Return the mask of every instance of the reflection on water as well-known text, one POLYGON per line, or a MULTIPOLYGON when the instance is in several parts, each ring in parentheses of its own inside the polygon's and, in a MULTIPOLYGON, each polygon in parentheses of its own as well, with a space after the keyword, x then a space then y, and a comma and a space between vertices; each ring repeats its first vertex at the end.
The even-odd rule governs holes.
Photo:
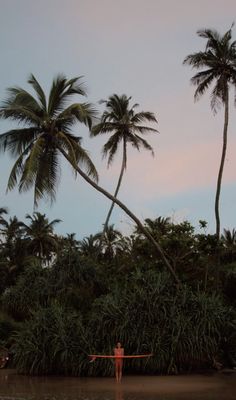
POLYGON ((4 370, 0 370, 0 400, 145 400, 236 400, 236 373, 222 374, 215 374, 211 376, 175 376, 171 377, 151 376, 125 376, 120 384, 115 382, 114 378, 83 378, 61 377, 30 377, 17 375, 14 371, 4 370))

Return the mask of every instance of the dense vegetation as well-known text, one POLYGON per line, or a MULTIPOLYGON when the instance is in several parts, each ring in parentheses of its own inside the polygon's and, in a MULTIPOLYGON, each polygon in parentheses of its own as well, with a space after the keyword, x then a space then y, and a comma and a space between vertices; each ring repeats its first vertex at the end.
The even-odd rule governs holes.
POLYGON ((89 364, 88 353, 112 353, 114 345, 119 339, 124 345, 127 354, 153 352, 154 356, 148 360, 130 360, 125 362, 125 373, 176 373, 222 366, 232 367, 236 365, 236 233, 225 230, 219 244, 215 235, 206 234, 206 223, 201 221, 202 233, 195 233, 193 228, 187 221, 176 225, 167 218, 147 219, 144 224, 160 242, 165 253, 183 284, 180 288, 176 287, 171 276, 166 270, 161 258, 156 256, 155 249, 142 234, 135 230, 130 237, 125 237, 111 226, 104 232, 77 241, 73 234, 64 237, 56 235, 53 229, 58 220, 49 223, 45 215, 36 212, 31 216, 27 216, 28 224, 3 214, 1 218, 1 250, 0 254, 1 288, 0 338, 2 346, 9 348, 12 358, 11 363, 21 372, 33 374, 60 373, 78 375, 109 375, 113 373, 113 364, 108 359, 89 364))

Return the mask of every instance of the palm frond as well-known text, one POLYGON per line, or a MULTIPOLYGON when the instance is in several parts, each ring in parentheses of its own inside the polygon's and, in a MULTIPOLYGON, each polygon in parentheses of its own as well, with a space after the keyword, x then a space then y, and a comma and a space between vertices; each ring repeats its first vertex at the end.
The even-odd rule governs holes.
POLYGON ((40 125, 41 119, 35 112, 24 106, 13 104, 3 104, 0 109, 0 117, 4 119, 8 119, 22 123, 25 123, 37 127, 40 125))
POLYGON ((24 150, 17 159, 10 173, 9 180, 8 178, 7 190, 13 190, 15 187, 17 183, 19 175, 20 176, 21 176, 24 170, 24 166, 23 165, 25 156, 28 154, 33 144, 30 144, 29 146, 24 149, 24 150))
POLYGON ((108 160, 108 164, 107 162, 108 167, 112 164, 115 154, 116 154, 119 143, 122 139, 122 138, 119 131, 116 131, 109 139, 105 144, 103 147, 102 152, 103 158, 105 158, 109 153, 108 160))
POLYGON ((226 95, 226 93, 228 89, 228 84, 226 80, 224 74, 223 76, 221 75, 217 81, 215 86, 211 94, 211 107, 215 113, 220 108, 221 104, 221 103, 225 103, 226 95))
POLYGON ((37 172, 35 177, 34 194, 34 203, 36 207, 42 198, 49 199, 52 204, 55 201, 57 188, 60 180, 60 174, 59 153, 56 148, 49 147, 48 149, 45 149, 39 158, 37 172))
POLYGON ((138 149, 139 151, 140 145, 140 144, 147 150, 151 151, 152 156, 154 156, 154 151, 152 147, 153 146, 150 146, 148 142, 136 134, 132 137, 133 139, 133 141, 131 141, 132 145, 138 149), (138 148, 137 146, 138 143, 138 148))
POLYGON ((41 130, 38 128, 32 127, 34 128, 25 128, 21 129, 11 130, 0 135, 0 152, 2 151, 4 152, 8 150, 13 157, 20 155, 29 145, 29 144, 33 142, 41 130))
POLYGON ((42 110, 46 113, 47 108, 46 97, 42 88, 39 83, 36 79, 33 74, 31 74, 28 80, 28 83, 32 85, 38 97, 42 110))
POLYGON ((72 95, 77 94, 84 96, 86 95, 86 91, 83 84, 78 81, 83 77, 77 77, 69 80, 68 81, 64 75, 58 75, 54 80, 50 91, 48 105, 48 115, 52 117, 56 116, 57 114, 61 112, 63 108, 71 97, 72 95))
POLYGON ((37 175, 37 171, 40 157, 42 154, 44 150, 44 138, 41 137, 37 139, 37 140, 34 144, 29 155, 25 161, 23 167, 23 172, 20 180, 19 187, 19 192, 23 192, 29 190, 33 185, 35 181, 37 175))
POLYGON ((57 117, 57 122, 61 125, 61 129, 63 129, 64 125, 64 123, 68 123, 68 121, 72 124, 76 121, 78 121, 87 125, 90 129, 92 125, 92 119, 96 117, 97 113, 90 103, 74 103, 61 112, 57 117))
POLYGON ((78 164, 82 167, 80 168, 85 168, 87 174, 93 179, 97 182, 98 180, 98 174, 96 168, 90 158, 87 152, 80 146, 78 138, 76 138, 71 135, 65 134, 64 132, 60 131, 57 135, 59 140, 58 147, 60 150, 60 147, 66 150, 71 161, 71 166, 73 167, 75 174, 76 172, 76 168, 74 167, 78 164))
POLYGON ((131 119, 132 123, 138 123, 145 122, 145 121, 157 123, 157 120, 154 113, 150 112, 146 112, 142 111, 142 112, 137 113, 133 115, 131 119))
POLYGON ((204 94, 211 84, 214 78, 213 74, 198 73, 191 79, 191 81, 194 85, 198 85, 198 86, 195 92, 194 97, 195 101, 196 101, 204 94))

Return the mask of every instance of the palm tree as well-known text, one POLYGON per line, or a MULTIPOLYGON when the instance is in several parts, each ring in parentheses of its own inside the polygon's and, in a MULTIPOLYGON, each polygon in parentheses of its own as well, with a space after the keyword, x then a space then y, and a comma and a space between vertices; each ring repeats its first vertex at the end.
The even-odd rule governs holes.
POLYGON ((7 271, 7 273, 11 275, 11 279, 15 280, 17 276, 18 272, 22 271, 27 263, 31 261, 31 257, 29 257, 27 253, 26 242, 24 235, 23 226, 24 226, 23 222, 19 221, 15 215, 14 217, 9 219, 9 223, 7 220, 2 220, 0 224, 0 234, 3 240, 2 241, 1 250, 2 248, 2 259, 1 263, 7 271))
POLYGON ((98 175, 94 165, 87 153, 81 146, 81 139, 72 133, 72 128, 78 121, 90 127, 95 112, 89 103, 76 103, 68 105, 71 96, 76 94, 85 95, 85 91, 79 77, 69 80, 62 76, 58 76, 53 82, 48 99, 35 77, 31 75, 28 81, 36 93, 36 98, 24 89, 18 87, 8 88, 9 96, 0 108, 0 114, 2 118, 9 119, 24 124, 23 128, 8 131, 0 135, 0 151, 7 151, 17 159, 10 174, 8 185, 9 191, 18 185, 20 193, 34 187, 34 200, 35 206, 42 197, 49 197, 51 201, 55 200, 57 184, 60 173, 59 164, 59 156, 62 155, 69 163, 75 173, 80 175, 94 188, 119 206, 140 228, 156 249, 161 256, 164 263, 179 285, 179 280, 164 254, 160 246, 143 226, 141 222, 123 203, 97 184, 98 175))
MULTIPOLYGON (((106 104, 106 109, 101 118, 101 122, 96 125, 92 128, 91 135, 96 136, 100 134, 111 134, 110 138, 103 147, 103 157, 108 156, 108 168, 112 163, 117 152, 119 144, 122 144, 123 153, 122 158, 121 169, 117 185, 115 190, 114 197, 117 197, 121 184, 124 172, 127 167, 127 147, 128 143, 138 150, 142 147, 151 151, 153 156, 154 154, 152 147, 141 137, 138 135, 150 132, 157 132, 156 129, 142 125, 143 122, 147 121, 156 123, 157 121, 153 113, 149 112, 140 112, 136 113, 135 110, 138 104, 134 104, 131 108, 129 104, 131 98, 124 95, 119 96, 116 94, 110 96, 108 100, 102 100, 101 102, 106 104)), ((104 224, 104 232, 106 232, 109 223, 110 217, 114 207, 115 203, 113 200, 104 224)))
POLYGON ((91 234, 83 239, 83 240, 79 242, 79 250, 80 254, 87 256, 95 257, 98 255, 99 249, 99 240, 97 236, 98 235, 93 235, 91 234))
POLYGON ((224 233, 221 237, 223 244, 223 249, 224 247, 226 257, 232 262, 235 260, 236 250, 236 230, 234 227, 231 232, 229 229, 224 229, 224 233))
POLYGON ((229 115, 229 91, 230 85, 236 86, 236 41, 232 41, 232 26, 224 35, 220 35, 216 30, 206 29, 197 31, 197 35, 207 40, 205 50, 188 55, 184 60, 184 64, 187 64, 201 71, 192 77, 191 81, 197 88, 194 96, 196 101, 205 93, 210 86, 214 83, 213 89, 211 93, 211 107, 214 112, 216 112, 220 105, 224 104, 224 120, 222 153, 218 175, 215 202, 216 234, 218 241, 220 237, 220 225, 219 204, 222 178, 225 159, 227 146, 227 135, 229 115))
POLYGON ((96 234, 96 238, 98 239, 99 245, 99 249, 106 259, 113 259, 117 253, 122 251, 123 247, 123 243, 122 239, 123 237, 121 232, 115 229, 114 230, 114 225, 109 225, 106 230, 105 232, 100 232, 96 234))
POLYGON ((56 219, 52 220, 54 221, 49 222, 45 215, 35 211, 32 217, 28 213, 25 218, 30 220, 30 225, 23 224, 28 244, 27 248, 30 253, 35 256, 39 257, 40 260, 44 260, 48 262, 50 261, 52 253, 57 251, 58 246, 58 242, 56 238, 53 233, 54 226, 62 220, 56 219))
MULTIPOLYGON (((8 222, 3 218, 3 215, 8 213, 8 211, 6 207, 0 207, 0 226, 3 225, 4 225, 8 222)), ((1 236, 1 231, 0 230, 0 234, 1 236)), ((0 238, 0 243, 1 241, 1 237, 0 238)))
POLYGON ((14 217, 9 219, 9 223, 7 220, 3 219, 0 221, 1 228, 0 229, 0 233, 4 239, 4 241, 5 245, 9 247, 9 248, 13 246, 15 242, 19 239, 22 239, 23 229, 23 222, 19 221, 15 215, 14 217))

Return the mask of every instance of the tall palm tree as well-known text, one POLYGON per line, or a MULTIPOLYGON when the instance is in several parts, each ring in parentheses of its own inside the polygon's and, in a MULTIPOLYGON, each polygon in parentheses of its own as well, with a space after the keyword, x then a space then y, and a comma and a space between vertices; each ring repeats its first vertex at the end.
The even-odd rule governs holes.
MULTIPOLYGON (((119 144, 122 144, 122 158, 121 169, 117 185, 115 190, 114 197, 117 197, 121 184, 124 172, 127 167, 127 145, 130 144, 139 151, 141 146, 142 147, 152 152, 152 155, 154 155, 153 149, 140 135, 150 132, 157 132, 156 129, 142 125, 143 122, 157 122, 157 121, 153 113, 149 112, 135 112, 135 110, 138 106, 138 104, 134 104, 131 108, 130 103, 131 98, 124 95, 118 96, 116 93, 108 98, 108 100, 102 100, 101 103, 105 103, 106 109, 103 114, 100 122, 92 128, 91 136, 96 136, 100 134, 111 134, 111 136, 103 147, 103 157, 108 156, 108 168, 112 163, 117 152, 119 144)), ((115 204, 113 200, 104 224, 104 233, 107 229, 111 214, 115 204)))
POLYGON ((230 85, 236 86, 236 41, 232 41, 232 26, 224 35, 220 35, 216 30, 206 29, 197 31, 197 35, 207 40, 205 50, 195 53, 189 55, 185 58, 184 63, 200 71, 192 77, 191 81, 197 88, 194 96, 196 101, 205 93, 210 86, 214 84, 211 94, 211 107, 214 112, 216 112, 220 105, 224 104, 224 116, 223 143, 222 152, 219 170, 218 174, 215 201, 216 235, 219 241, 220 235, 220 223, 219 204, 223 171, 227 146, 227 137, 229 114, 229 91, 230 85))
POLYGON ((76 103, 68 105, 71 96, 76 94, 85 95, 85 91, 79 77, 68 80, 63 76, 59 76, 54 79, 48 99, 35 77, 31 75, 28 81, 36 93, 36 98, 24 89, 18 87, 8 88, 9 96, 0 108, 0 116, 23 124, 23 128, 8 131, 0 135, 0 151, 7 151, 15 157, 16 161, 10 174, 8 185, 9 191, 18 185, 20 193, 34 187, 34 201, 36 206, 41 197, 49 197, 53 202, 55 198, 58 179, 60 174, 59 163, 59 156, 62 155, 69 163, 75 173, 83 177, 85 181, 109 199, 119 205, 122 210, 138 225, 147 238, 151 241, 175 280, 179 285, 179 280, 164 254, 160 246, 143 226, 141 222, 123 203, 97 184, 98 175, 94 165, 87 153, 81 146, 81 139, 72 133, 72 128, 78 121, 91 127, 91 122, 95 112, 89 103, 76 103))

